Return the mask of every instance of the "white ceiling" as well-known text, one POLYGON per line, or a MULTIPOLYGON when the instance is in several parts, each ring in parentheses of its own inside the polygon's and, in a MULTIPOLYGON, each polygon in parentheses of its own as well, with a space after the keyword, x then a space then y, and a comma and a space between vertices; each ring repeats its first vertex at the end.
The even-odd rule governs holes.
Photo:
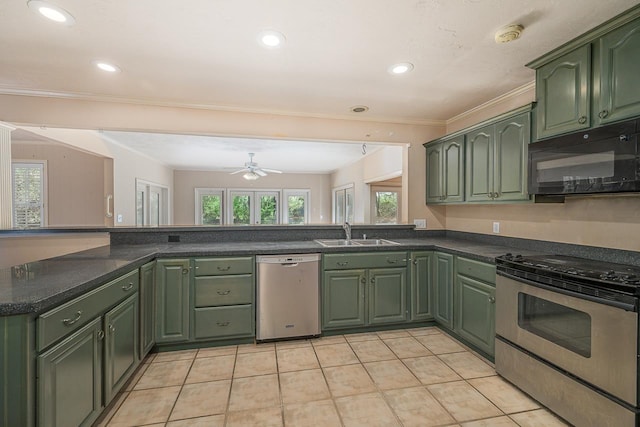
MULTIPOLYGON (((231 110, 425 124, 446 120, 534 80, 534 72, 523 65, 636 4, 637 0, 270 0, 214 0, 162 1, 52 0, 76 17, 73 27, 50 22, 28 9, 26 0, 0 1, 0 93, 105 100, 121 100, 127 102, 231 110), (522 38, 506 45, 493 42, 496 30, 514 22, 525 26, 522 38), (278 30, 286 36, 286 43, 280 49, 265 49, 257 43, 257 34, 264 29, 278 30), (123 72, 109 75, 95 68, 91 61, 98 59, 108 60, 120 66, 123 72), (386 71, 391 64, 408 61, 416 67, 407 75, 393 76, 386 71), (359 114, 349 111, 353 105, 368 105, 369 111, 359 114)), ((131 141, 141 151, 150 137, 143 135, 123 137, 112 132, 111 138, 131 141)), ((256 161, 265 167, 283 168, 256 147, 256 161)), ((306 150, 294 154, 298 162, 320 157, 320 153, 306 150)), ((174 147, 188 140, 199 144, 198 137, 158 138, 170 139, 174 147)))

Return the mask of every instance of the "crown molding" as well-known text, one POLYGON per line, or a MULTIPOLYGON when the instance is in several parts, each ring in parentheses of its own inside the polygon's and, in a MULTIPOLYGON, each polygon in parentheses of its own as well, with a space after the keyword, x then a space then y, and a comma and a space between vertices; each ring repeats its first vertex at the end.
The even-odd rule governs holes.
POLYGON ((534 80, 497 97, 477 106, 445 121, 447 126, 448 126, 454 123, 478 112, 482 110, 507 101, 531 90, 535 90, 535 80, 534 80))
POLYGON ((118 103, 143 106, 194 109, 224 112, 283 116, 303 118, 323 119, 392 124, 427 126, 446 126, 446 121, 426 119, 416 120, 397 117, 355 117, 351 115, 308 113, 293 111, 248 108, 236 106, 215 105, 205 104, 171 102, 146 99, 119 97, 86 93, 50 91, 4 87, 0 85, 0 95, 34 97, 110 103, 118 103))
POLYGON ((0 121, 0 129, 4 130, 13 131, 17 129, 17 128, 7 123, 0 121))

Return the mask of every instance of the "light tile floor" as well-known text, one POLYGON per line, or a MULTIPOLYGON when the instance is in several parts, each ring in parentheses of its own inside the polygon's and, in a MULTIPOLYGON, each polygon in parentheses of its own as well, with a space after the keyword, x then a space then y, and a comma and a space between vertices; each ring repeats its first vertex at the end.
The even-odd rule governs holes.
POLYGON ((435 327, 345 335, 253 345, 232 346, 162 353, 148 357, 95 426, 113 427, 152 426, 156 427, 307 426, 380 426, 543 427, 566 426, 564 422, 497 375, 490 364, 435 327))

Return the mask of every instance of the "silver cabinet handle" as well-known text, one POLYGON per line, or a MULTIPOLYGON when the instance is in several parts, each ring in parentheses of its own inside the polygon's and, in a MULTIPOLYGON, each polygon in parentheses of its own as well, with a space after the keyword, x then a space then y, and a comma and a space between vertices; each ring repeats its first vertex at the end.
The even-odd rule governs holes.
POLYGON ((606 118, 608 115, 608 110, 605 109, 605 110, 600 111, 598 115, 599 115, 600 118, 606 118))
POLYGON ((418 265, 418 261, 419 260, 415 259, 412 261, 414 265, 418 265))
POLYGON ((189 269, 187 268, 183 268, 182 273, 183 274, 187 274, 189 273, 189 269))
POLYGON ((370 283, 373 284, 375 284, 375 277, 371 277, 370 279, 370 283))
POLYGON ((105 336, 105 334, 103 330, 100 330, 98 333, 98 340, 103 340, 105 336))
POLYGON ((488 297, 488 302, 493 304, 494 302, 495 304, 496 299, 495 301, 495 297, 491 296, 488 297))
POLYGON ((133 283, 131 282, 127 285, 122 285, 121 289, 126 292, 132 289, 133 287, 133 283))
POLYGON ((229 271, 231 267, 229 264, 228 266, 224 267, 222 267, 218 266, 217 269, 219 271, 229 271))
POLYGON ((231 323, 228 321, 224 322, 216 322, 218 326, 223 327, 225 327, 229 325, 231 323))
POLYGON ((365 284, 366 283, 366 279, 363 275, 360 280, 362 284, 365 284))
POLYGON ((109 330, 112 334, 116 332, 116 328, 111 324, 109 326, 109 330))
POLYGON ((82 311, 80 310, 78 311, 77 311, 75 316, 73 319, 67 318, 63 319, 62 322, 65 326, 70 326, 78 322, 80 319, 82 315, 82 311))
POLYGON ((230 290, 223 290, 225 291, 218 290, 217 293, 219 295, 223 295, 221 296, 227 295, 232 291, 230 290))
POLYGON ((113 200, 113 196, 114 195, 110 194, 106 196, 106 212, 105 214, 107 218, 112 218, 113 216, 113 211, 111 207, 111 204, 113 200))
POLYGON ((587 117, 586 116, 582 116, 578 119, 578 123, 581 124, 585 124, 587 120, 587 117))

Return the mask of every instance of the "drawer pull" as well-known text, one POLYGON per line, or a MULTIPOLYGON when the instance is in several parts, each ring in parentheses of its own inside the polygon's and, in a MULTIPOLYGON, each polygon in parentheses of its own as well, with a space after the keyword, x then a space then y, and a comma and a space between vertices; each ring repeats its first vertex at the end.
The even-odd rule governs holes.
POLYGON ((225 290, 223 291, 219 290, 218 289, 217 294, 222 296, 227 295, 232 291, 230 290, 225 290))
POLYGON ((348 265, 348 261, 344 261, 342 262, 337 262, 336 264, 339 266, 344 266, 348 265))
POLYGON ((225 321, 227 322, 217 322, 217 325, 221 327, 225 327, 229 325, 230 323, 230 321, 225 321))
POLYGON ((395 264, 399 262, 398 261, 397 259, 391 259, 387 258, 387 263, 391 264, 395 264))
POLYGON ((229 264, 228 266, 224 267, 222 267, 218 266, 217 269, 219 271, 226 272, 224 271, 229 271, 231 267, 229 264))
POLYGON ((133 287, 133 283, 131 282, 127 285, 122 285, 122 290, 126 292, 132 289, 133 287))
POLYGON ((78 322, 80 319, 82 315, 82 311, 80 310, 76 312, 75 318, 71 319, 67 318, 62 320, 62 323, 66 326, 70 326, 78 322))

